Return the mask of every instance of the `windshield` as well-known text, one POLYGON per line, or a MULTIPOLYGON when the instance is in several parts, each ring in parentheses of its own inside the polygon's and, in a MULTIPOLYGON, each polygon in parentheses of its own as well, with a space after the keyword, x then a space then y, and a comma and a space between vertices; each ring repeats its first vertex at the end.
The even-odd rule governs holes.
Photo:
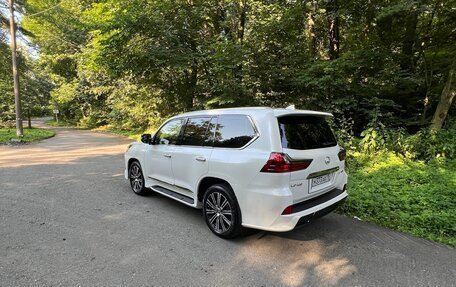
POLYGON ((337 145, 336 139, 329 125, 326 121, 324 117, 319 116, 299 115, 294 115, 292 116, 287 116, 279 117, 278 121, 281 139, 282 148, 301 150, 323 148, 337 145))

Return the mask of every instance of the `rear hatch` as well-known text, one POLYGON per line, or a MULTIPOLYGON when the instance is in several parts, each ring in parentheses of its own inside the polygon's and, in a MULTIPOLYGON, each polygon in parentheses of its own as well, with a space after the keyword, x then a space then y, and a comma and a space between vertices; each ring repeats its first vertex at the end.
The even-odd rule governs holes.
POLYGON ((278 122, 280 133, 282 147, 282 151, 289 156, 289 160, 299 162, 307 161, 311 162, 307 168, 290 172, 290 188, 293 195, 293 202, 296 203, 320 195, 333 189, 339 170, 343 169, 343 164, 339 159, 338 155, 340 148, 332 131, 324 116, 319 115, 293 114, 278 117, 278 122))

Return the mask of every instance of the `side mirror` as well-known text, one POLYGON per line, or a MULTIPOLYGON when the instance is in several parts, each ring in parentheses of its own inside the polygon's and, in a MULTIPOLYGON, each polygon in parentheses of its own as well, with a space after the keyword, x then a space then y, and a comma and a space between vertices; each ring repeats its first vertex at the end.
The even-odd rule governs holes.
POLYGON ((151 144, 152 137, 151 134, 142 134, 141 137, 141 142, 148 144, 151 144))

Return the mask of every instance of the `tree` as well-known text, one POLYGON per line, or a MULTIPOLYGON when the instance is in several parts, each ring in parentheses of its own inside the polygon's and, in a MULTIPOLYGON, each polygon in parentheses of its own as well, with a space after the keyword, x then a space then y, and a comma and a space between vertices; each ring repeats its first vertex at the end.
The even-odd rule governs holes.
POLYGON ((456 57, 454 57, 452 64, 449 69, 448 76, 441 94, 440 100, 435 111, 432 121, 431 127, 434 129, 439 129, 442 127, 449 110, 454 99, 456 95, 456 88, 455 84, 456 80, 456 57))
POLYGON ((40 49, 41 68, 51 78, 53 85, 51 97, 65 118, 86 125, 98 125, 111 124, 121 128, 146 128, 156 126, 160 119, 173 114, 196 109, 253 105, 284 106, 295 103, 297 107, 332 111, 339 118, 353 119, 355 133, 359 133, 373 120, 392 127, 405 126, 411 133, 429 125, 431 119, 424 114, 424 110, 435 110, 445 83, 451 54, 455 49, 456 38, 454 1, 428 0, 419 2, 406 0, 341 1, 331 0, 298 1, 234 0, 202 1, 165 0, 131 1, 109 0, 94 1, 80 0, 31 0, 26 2, 23 26, 32 35, 31 39, 40 49))
POLYGON ((21 101, 19 83, 19 75, 17 59, 16 31, 15 16, 14 10, 15 10, 14 4, 14 0, 9 0, 10 22, 9 27, 10 25, 10 37, 12 57, 12 67, 14 88, 15 102, 16 124, 16 134, 19 138, 23 136, 23 130, 21 110, 21 101))

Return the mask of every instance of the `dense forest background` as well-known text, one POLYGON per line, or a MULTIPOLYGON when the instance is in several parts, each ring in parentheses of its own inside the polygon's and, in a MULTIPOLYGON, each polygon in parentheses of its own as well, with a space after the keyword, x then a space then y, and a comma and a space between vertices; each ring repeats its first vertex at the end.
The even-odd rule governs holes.
MULTIPOLYGON (((298 108, 327 111, 334 114, 333 126, 341 145, 348 150, 347 162, 349 199, 338 211, 347 215, 450 245, 456 246, 456 106, 452 102, 456 94, 456 0, 346 0, 287 1, 283 0, 130 0, 16 0, 20 49, 19 60, 20 86, 25 117, 48 115, 55 109, 59 110, 60 123, 90 128, 103 127, 112 131, 129 135, 153 130, 169 116, 192 110, 239 106, 258 106, 284 107, 293 104, 298 108)), ((6 1, 0 0, 0 132, 4 130, 4 142, 8 142, 15 131, 1 127, 14 122, 14 103, 6 1)))
MULTIPOLYGON (((408 132, 413 133, 430 124, 456 59, 456 1, 439 1, 382 0, 254 1, 247 0, 189 1, 164 0, 152 1, 29 0, 17 2, 17 9, 22 15, 19 30, 36 50, 33 57, 22 47, 21 62, 22 88, 26 113, 42 113, 43 102, 50 101, 48 109, 59 109, 63 118, 89 127, 110 124, 120 128, 142 130, 155 127, 164 118, 184 111, 222 107, 261 105, 279 107, 295 104, 298 108, 322 110, 334 113, 337 126, 357 135, 370 126, 402 127, 408 132)), ((0 35, 0 91, 2 119, 14 117, 7 30, 3 29, 0 35)), ((450 122, 455 113, 453 107, 446 121, 450 122)), ((1 23, 7 29, 7 20, 4 14, 1 23)))

